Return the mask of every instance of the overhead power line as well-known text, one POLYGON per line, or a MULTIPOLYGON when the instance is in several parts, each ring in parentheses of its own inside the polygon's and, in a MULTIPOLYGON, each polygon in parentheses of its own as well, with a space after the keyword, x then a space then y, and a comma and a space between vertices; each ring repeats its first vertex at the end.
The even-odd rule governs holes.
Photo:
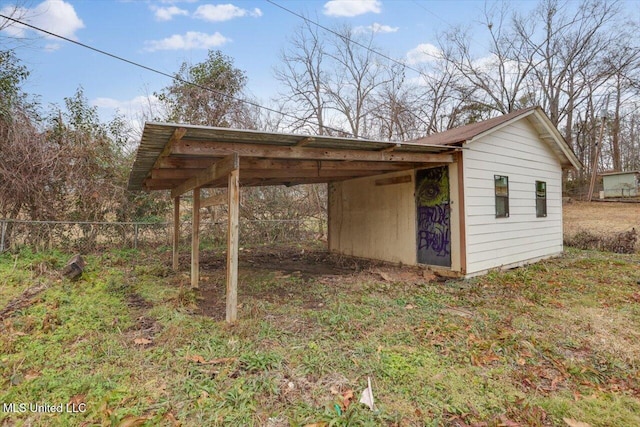
MULTIPOLYGON (((92 46, 66 37, 52 32, 12 17, 0 13, 0 17, 34 30, 79 46, 117 60, 169 78, 184 84, 190 85, 209 92, 214 93, 239 102, 267 111, 272 112, 299 122, 320 126, 321 125, 306 118, 302 118, 244 99, 219 91, 203 85, 180 78, 179 76, 170 74, 140 63, 92 46)), ((353 133, 340 129, 333 128, 322 124, 323 129, 329 130, 356 137, 353 133)))

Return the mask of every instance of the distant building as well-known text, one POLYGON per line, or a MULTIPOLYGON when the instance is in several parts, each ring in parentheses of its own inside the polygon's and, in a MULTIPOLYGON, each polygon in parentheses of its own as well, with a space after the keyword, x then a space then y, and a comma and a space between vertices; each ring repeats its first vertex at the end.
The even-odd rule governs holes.
POLYGON ((638 188, 640 180, 640 171, 627 171, 625 172, 616 172, 602 173, 604 193, 604 198, 627 197, 634 197, 638 196, 638 188))

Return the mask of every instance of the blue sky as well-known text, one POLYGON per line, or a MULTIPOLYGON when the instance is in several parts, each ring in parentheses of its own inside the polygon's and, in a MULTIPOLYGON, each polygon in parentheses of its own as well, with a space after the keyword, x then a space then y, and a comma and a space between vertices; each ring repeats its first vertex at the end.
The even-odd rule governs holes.
MULTIPOLYGON (((247 72, 249 92, 261 103, 268 104, 270 98, 276 96, 278 85, 273 76, 273 68, 278 62, 279 52, 287 46, 287 39, 302 22, 299 18, 264 0, 224 0, 220 1, 168 0, 19 0, 25 22, 170 74, 175 73, 183 61, 195 63, 204 60, 208 49, 218 49, 233 58, 237 67, 247 72)), ((39 95, 43 104, 55 103, 60 105, 81 86, 92 105, 98 106, 102 119, 109 119, 117 109, 128 114, 149 94, 170 84, 170 79, 99 54, 65 41, 42 35, 28 29, 13 26, 3 30, 3 35, 31 39, 27 44, 21 44, 16 52, 32 73, 24 88, 28 93, 39 95)), ((436 43, 435 34, 450 25, 471 24, 482 16, 485 1, 389 0, 334 0, 328 1, 272 0, 297 13, 305 14, 327 27, 346 24, 363 29, 377 28, 375 42, 382 52, 394 58, 416 64, 421 60, 415 55, 416 49, 436 43)), ((0 10, 5 15, 16 4, 16 0, 0 0, 0 10)), ((534 7, 534 1, 521 0, 518 5, 523 9, 534 7)))

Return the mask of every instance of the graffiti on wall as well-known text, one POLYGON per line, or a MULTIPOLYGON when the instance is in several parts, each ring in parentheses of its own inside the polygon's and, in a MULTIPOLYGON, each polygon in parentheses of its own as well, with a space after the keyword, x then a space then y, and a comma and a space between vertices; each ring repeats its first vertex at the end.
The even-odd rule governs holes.
POLYGON ((419 216, 418 223, 418 249, 432 249, 436 256, 445 257, 450 254, 450 232, 449 228, 450 220, 450 211, 448 203, 447 205, 426 206, 419 206, 418 211, 419 216))
POLYGON ((450 265, 450 253, 451 249, 450 232, 449 180, 448 170, 445 166, 418 171, 416 192, 418 223, 418 250, 419 262, 437 265, 450 265))

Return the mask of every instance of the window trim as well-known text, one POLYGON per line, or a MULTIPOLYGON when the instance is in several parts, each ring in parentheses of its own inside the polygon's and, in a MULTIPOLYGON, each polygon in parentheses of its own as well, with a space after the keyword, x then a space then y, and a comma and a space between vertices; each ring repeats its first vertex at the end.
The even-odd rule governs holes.
POLYGON ((495 206, 495 218, 509 218, 509 180, 508 176, 504 175, 494 175, 494 184, 495 206), (498 180, 501 180, 503 177, 506 181, 506 195, 498 195, 498 180), (504 199, 504 204, 505 210, 504 214, 499 213, 498 208, 498 199, 504 199))
POLYGON ((546 181, 542 181, 536 180, 535 183, 535 189, 536 211, 536 218, 545 218, 548 216, 547 205, 547 185, 546 181), (543 191, 544 189, 544 196, 540 197, 538 189, 539 183, 544 185, 543 191), (539 203, 543 203, 543 212, 541 215, 539 208, 539 203))

